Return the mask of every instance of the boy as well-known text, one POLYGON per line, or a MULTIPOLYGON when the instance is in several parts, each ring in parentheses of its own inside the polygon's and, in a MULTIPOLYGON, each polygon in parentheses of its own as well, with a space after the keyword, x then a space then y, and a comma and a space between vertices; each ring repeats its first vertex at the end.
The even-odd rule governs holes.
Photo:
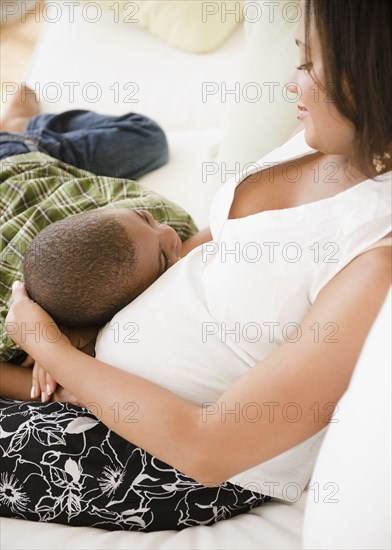
MULTIPOLYGON (((48 226, 35 237, 24 258, 24 281, 30 297, 47 311, 58 324, 68 327, 104 326, 115 314, 138 296, 181 257, 182 242, 176 231, 169 225, 156 222, 149 210, 138 210, 122 208, 105 208, 72 216, 48 226)), ((197 229, 190 223, 190 230, 197 229)))
MULTIPOLYGON (((107 208, 79 214, 51 224, 40 232, 27 250, 24 261, 24 278, 27 291, 32 299, 46 309, 58 324, 68 328, 84 328, 85 335, 97 330, 110 320, 117 312, 133 300, 185 254, 187 249, 193 248, 192 237, 185 242, 183 252, 181 238, 170 225, 158 223, 148 210, 107 208)), ((55 389, 55 381, 36 365, 33 374, 31 398, 40 396, 44 402, 55 389)))
POLYGON ((77 277, 71 282, 72 268, 65 272, 71 284, 61 286, 71 290, 67 300, 53 314, 58 321, 76 326, 96 326, 104 323, 116 311, 139 294, 179 258, 181 241, 189 239, 197 230, 192 218, 176 205, 132 181, 107 177, 111 175, 135 177, 167 162, 167 143, 163 131, 151 119, 132 114, 121 117, 105 117, 88 112, 74 111, 60 115, 37 115, 36 99, 26 87, 21 87, 19 96, 14 99, 2 122, 0 161, 0 228, 1 246, 0 299, 0 366, 9 362, 21 364, 27 357, 7 336, 4 327, 13 281, 23 279, 23 258, 35 237, 43 232, 30 252, 26 266, 27 285, 32 295, 50 310, 49 297, 55 303, 56 288, 49 281, 56 273, 55 269, 43 276, 44 252, 48 268, 56 255, 62 260, 64 270, 73 258, 78 266, 81 259, 88 260, 84 265, 85 270, 100 259, 99 272, 88 271, 93 283, 82 287, 77 277), (93 291, 102 280, 98 293, 102 297, 106 287, 108 299, 100 307, 80 301, 85 289, 93 291), (83 167, 96 167, 99 159, 99 176, 62 162, 59 158, 73 158, 83 167), (86 121, 86 117, 95 119, 87 129, 77 128, 78 124, 86 121), (128 278, 121 279, 125 265, 129 268, 128 278), (45 238, 53 239, 53 246, 44 245, 45 238), (107 251, 103 259, 98 249, 107 251), (116 284, 110 284, 115 272, 116 284), (67 247, 60 245, 68 239, 67 247), (114 297, 113 287, 119 294, 114 297), (83 253, 76 257, 77 249, 83 253), (49 149, 52 156, 44 154, 49 149))

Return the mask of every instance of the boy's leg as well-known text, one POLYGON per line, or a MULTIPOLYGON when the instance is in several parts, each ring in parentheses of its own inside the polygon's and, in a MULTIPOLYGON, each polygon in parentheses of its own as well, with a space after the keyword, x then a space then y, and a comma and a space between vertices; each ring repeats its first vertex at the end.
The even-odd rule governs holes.
POLYGON ((95 174, 121 178, 136 179, 148 172, 166 164, 168 160, 168 146, 166 136, 158 124, 143 115, 131 113, 116 117, 103 115, 89 111, 76 110, 54 115, 46 114, 36 116, 29 120, 26 130, 26 135, 38 136, 40 140, 40 147, 50 155, 74 166, 90 171, 95 174))
POLYGON ((132 113, 116 117, 103 115, 89 111, 68 111, 58 115, 46 114, 38 114, 39 108, 35 93, 23 83, 8 106, 0 124, 0 140, 1 144, 0 159, 9 156, 39 150, 64 162, 100 175, 123 178, 136 179, 168 162, 168 146, 166 136, 158 124, 143 115, 132 113))
POLYGON ((34 94, 26 94, 26 85, 21 85, 17 92, 8 103, 0 122, 0 160, 12 156, 39 150, 39 139, 32 137, 28 137, 24 135, 29 120, 34 117, 39 113, 39 105, 37 99, 34 94))

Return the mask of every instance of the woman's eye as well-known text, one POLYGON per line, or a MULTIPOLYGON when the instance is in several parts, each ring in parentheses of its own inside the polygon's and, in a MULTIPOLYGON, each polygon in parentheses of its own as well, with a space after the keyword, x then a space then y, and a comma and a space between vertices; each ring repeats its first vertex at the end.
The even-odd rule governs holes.
POLYGON ((306 64, 301 64, 295 68, 298 70, 304 70, 308 71, 310 67, 311 64, 309 63, 304 63, 306 64))

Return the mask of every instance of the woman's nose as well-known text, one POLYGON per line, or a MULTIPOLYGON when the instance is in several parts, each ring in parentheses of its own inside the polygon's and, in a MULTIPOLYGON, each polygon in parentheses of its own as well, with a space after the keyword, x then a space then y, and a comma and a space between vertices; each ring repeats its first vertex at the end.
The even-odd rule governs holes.
POLYGON ((295 94, 298 94, 299 90, 298 84, 296 81, 295 77, 295 73, 294 72, 291 76, 289 81, 284 84, 286 85, 284 85, 288 92, 295 94))

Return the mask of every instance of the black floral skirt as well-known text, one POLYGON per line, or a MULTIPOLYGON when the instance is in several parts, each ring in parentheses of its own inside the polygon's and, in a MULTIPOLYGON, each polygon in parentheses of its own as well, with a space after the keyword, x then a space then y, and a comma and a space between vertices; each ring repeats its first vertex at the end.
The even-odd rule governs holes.
POLYGON ((152 531, 171 529, 178 530, 197 525, 209 525, 245 512, 269 500, 269 496, 261 495, 226 482, 218 486, 208 487, 195 481, 118 436, 99 421, 86 409, 66 403, 29 403, 0 399, 0 421, 1 425, 0 444, 1 459, 0 488, 0 516, 79 526, 91 526, 109 530, 152 531))

